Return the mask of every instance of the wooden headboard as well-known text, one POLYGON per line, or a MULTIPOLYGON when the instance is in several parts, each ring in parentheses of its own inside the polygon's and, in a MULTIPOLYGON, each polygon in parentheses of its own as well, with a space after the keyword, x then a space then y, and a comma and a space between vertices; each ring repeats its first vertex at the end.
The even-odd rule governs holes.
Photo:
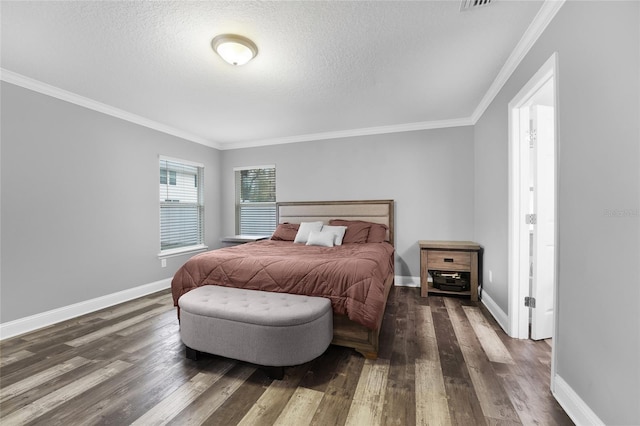
POLYGON ((383 224, 388 226, 388 240, 394 246, 394 200, 357 200, 353 201, 324 201, 280 202, 276 202, 277 224, 288 222, 295 223, 314 221, 322 221, 328 224, 330 219, 360 220, 383 224))

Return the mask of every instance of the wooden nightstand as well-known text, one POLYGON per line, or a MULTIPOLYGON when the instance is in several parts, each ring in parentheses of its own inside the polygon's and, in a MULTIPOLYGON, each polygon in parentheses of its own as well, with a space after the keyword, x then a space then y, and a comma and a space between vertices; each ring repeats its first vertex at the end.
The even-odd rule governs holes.
POLYGON ((252 242, 263 240, 270 238, 270 236, 242 235, 236 235, 234 236, 229 236, 221 238, 221 240, 223 247, 227 247, 234 246, 247 243, 252 242))
POLYGON ((421 292, 421 297, 428 297, 429 293, 434 294, 468 295, 472 301, 478 301, 479 256, 482 250, 481 246, 475 242, 465 241, 435 241, 419 240, 420 252, 420 270, 421 292), (470 272, 469 290, 463 291, 455 291, 443 290, 436 288, 428 282, 428 271, 432 270, 447 272, 470 272))

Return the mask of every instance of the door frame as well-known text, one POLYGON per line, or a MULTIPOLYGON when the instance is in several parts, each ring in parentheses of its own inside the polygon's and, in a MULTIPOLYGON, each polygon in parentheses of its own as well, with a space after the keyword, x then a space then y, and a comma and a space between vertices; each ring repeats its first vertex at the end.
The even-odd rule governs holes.
POLYGON ((528 253, 528 229, 524 222, 525 208, 521 195, 523 188, 528 188, 528 184, 523 184, 520 177, 520 163, 523 157, 528 159, 528 153, 521 149, 520 137, 521 133, 519 110, 531 97, 539 89, 553 77, 554 105, 555 174, 554 192, 555 202, 555 218, 554 243, 555 247, 554 266, 554 308, 553 319, 554 334, 552 344, 551 378, 551 388, 553 389, 553 379, 555 375, 555 353, 557 330, 558 278, 559 274, 558 265, 559 248, 558 243, 558 184, 559 180, 558 169, 559 160, 558 79, 558 55, 555 51, 530 80, 522 88, 508 105, 508 183, 509 187, 508 216, 508 308, 509 336, 526 340, 529 336, 529 308, 524 306, 524 297, 529 294, 528 253))

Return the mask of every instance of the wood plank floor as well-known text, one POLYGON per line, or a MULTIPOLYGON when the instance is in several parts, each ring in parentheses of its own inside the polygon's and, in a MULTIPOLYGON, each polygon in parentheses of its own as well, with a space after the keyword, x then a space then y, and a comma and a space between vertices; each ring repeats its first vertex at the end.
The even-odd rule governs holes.
POLYGON ((372 362, 349 349, 331 346, 321 357, 304 365, 288 368, 283 381, 273 381, 253 365, 213 356, 203 356, 197 362, 186 359, 170 294, 164 291, 5 341, 0 344, 0 424, 5 425, 90 425, 94 424, 135 425, 414 425, 558 425, 573 424, 549 392, 551 349, 549 343, 509 339, 480 304, 463 299, 437 297, 419 298, 419 289, 396 287, 391 291, 383 323, 380 358, 372 362))

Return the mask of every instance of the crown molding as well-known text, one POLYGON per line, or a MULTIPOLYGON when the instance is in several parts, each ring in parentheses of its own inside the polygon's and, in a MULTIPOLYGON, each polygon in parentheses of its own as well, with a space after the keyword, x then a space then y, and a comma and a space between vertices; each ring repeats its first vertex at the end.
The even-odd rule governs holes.
POLYGON ((314 141, 353 137, 405 132, 467 126, 473 125, 470 118, 461 118, 457 119, 409 123, 397 125, 393 125, 325 132, 268 139, 239 142, 221 143, 219 149, 225 150, 256 147, 314 141))
POLYGON ((193 142, 214 148, 219 149, 219 144, 193 134, 123 110, 65 90, 5 69, 0 67, 0 80, 46 95, 74 104, 130 122, 193 142))
POLYGON ((225 150, 314 141, 424 130, 475 125, 545 29, 565 2, 567 0, 545 0, 539 11, 510 55, 493 82, 470 117, 445 120, 420 122, 317 133, 258 140, 222 143, 209 140, 193 134, 143 117, 73 93, 2 68, 0 68, 0 80, 118 118, 174 136, 220 150, 225 150))
POLYGON ((545 0, 537 14, 510 55, 502 68, 474 111, 471 117, 471 120, 474 126, 495 98, 537 40, 555 16, 566 0, 545 0))
POLYGON ((126 111, 36 80, 0 67, 0 80, 49 96, 118 118, 174 136, 220 150, 224 150, 313 141, 359 136, 363 136, 443 128, 451 127, 468 126, 473 124, 469 118, 410 123, 395 125, 383 126, 291 136, 269 139, 240 142, 218 143, 126 111))

